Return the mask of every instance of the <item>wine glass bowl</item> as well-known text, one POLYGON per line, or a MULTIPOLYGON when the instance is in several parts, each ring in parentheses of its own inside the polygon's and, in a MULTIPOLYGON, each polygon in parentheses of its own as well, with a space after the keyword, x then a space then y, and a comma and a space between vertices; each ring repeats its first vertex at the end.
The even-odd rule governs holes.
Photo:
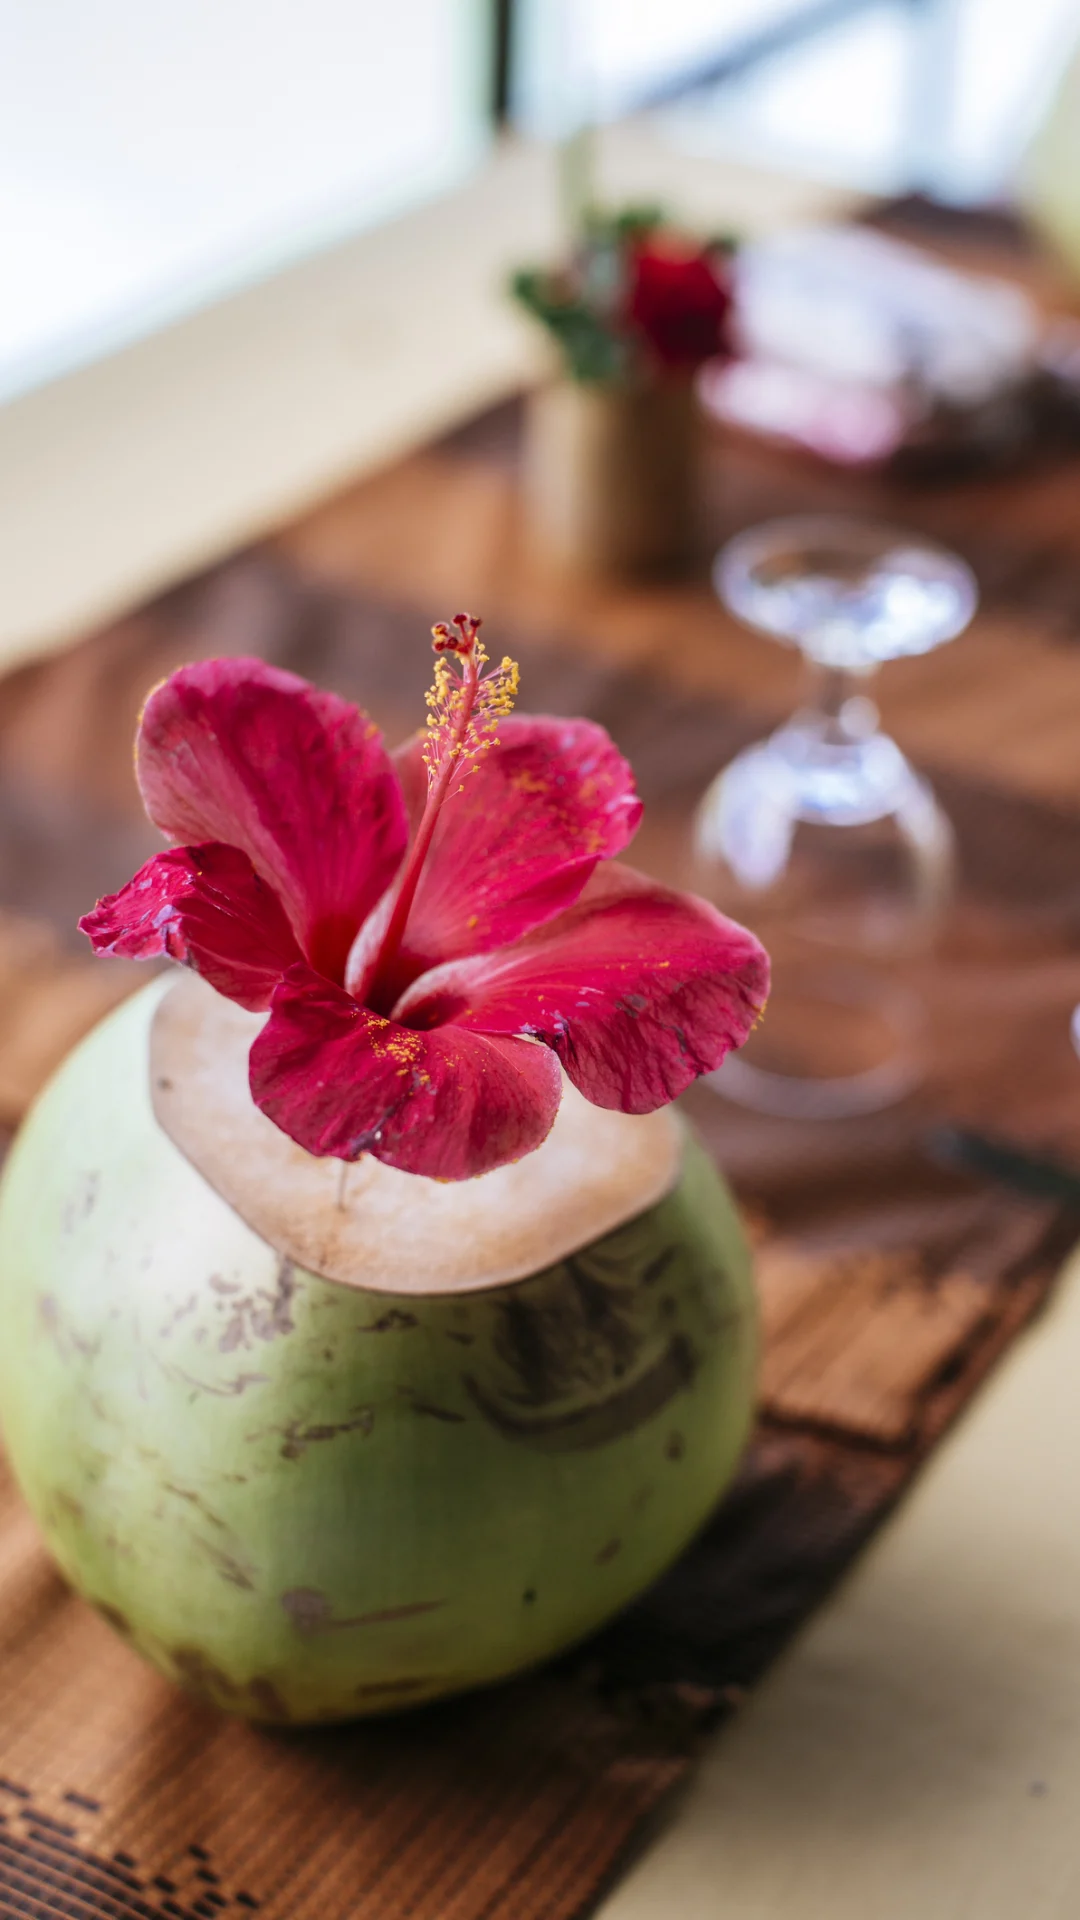
POLYGON ((745 624, 799 647, 807 658, 821 666, 858 674, 872 671, 887 660, 926 653, 959 634, 968 625, 977 604, 977 587, 970 569, 957 556, 888 525, 836 516, 798 516, 765 523, 736 537, 720 553, 714 567, 714 584, 721 599, 745 624))

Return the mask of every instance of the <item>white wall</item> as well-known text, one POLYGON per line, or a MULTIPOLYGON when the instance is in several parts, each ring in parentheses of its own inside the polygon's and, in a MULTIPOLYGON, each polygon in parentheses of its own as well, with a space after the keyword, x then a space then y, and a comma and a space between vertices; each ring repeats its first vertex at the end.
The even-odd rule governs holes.
POLYGON ((76 363, 316 244, 408 205, 459 177, 482 146, 487 59, 482 0, 0 0, 0 396, 76 363))

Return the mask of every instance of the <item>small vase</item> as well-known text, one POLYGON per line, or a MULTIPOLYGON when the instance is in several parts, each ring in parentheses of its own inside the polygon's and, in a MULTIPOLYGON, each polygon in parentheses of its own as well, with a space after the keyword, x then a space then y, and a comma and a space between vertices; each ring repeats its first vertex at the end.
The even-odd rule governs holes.
POLYGON ((11 1466, 64 1574, 158 1669, 227 1710, 258 1720, 311 1723, 389 1711, 494 1680, 549 1657, 595 1628, 663 1571, 702 1523, 730 1478, 751 1420, 757 1332, 748 1257, 732 1206, 712 1166, 669 1110, 639 1120, 591 1108, 568 1086, 553 1134, 533 1156, 469 1183, 437 1183, 365 1159, 352 1166, 309 1158, 257 1111, 246 1089, 246 1052, 258 1021, 189 976, 156 981, 93 1030, 43 1093, 14 1147, 0 1193, 0 1405, 11 1466))
POLYGON ((672 374, 623 385, 557 380, 533 392, 527 406, 524 482, 527 517, 539 547, 558 564, 590 574, 631 577, 677 573, 692 559, 697 545, 702 424, 692 380, 672 374))

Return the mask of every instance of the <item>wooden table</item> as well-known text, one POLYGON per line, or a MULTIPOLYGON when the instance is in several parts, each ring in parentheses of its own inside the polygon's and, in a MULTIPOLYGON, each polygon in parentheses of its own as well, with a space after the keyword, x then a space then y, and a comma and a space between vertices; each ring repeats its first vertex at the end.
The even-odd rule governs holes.
POLYGON ((661 1839, 600 1910, 607 1920, 890 1920, 1067 1920, 1080 1911, 1080 1515, 1077 1470, 1080 1451, 1080 1258, 1072 1259, 1050 1312, 1027 1335, 921 1476, 913 1493, 847 1582, 716 1742, 661 1839))
MULTIPOLYGON (((1073 1838, 1080 1773, 1080 1515, 1075 1463, 1080 1454, 1080 1265, 1075 1266, 1050 1312, 1003 1367, 851 1579, 716 1744, 660 1839, 603 1908, 611 1920, 721 1920, 1063 1920, 1080 1910, 1080 1842, 1073 1838)), ((315 580, 347 581, 415 609, 418 628, 466 600, 484 613, 495 640, 512 624, 558 637, 588 629, 597 662, 660 663, 676 685, 730 697, 768 722, 793 702, 797 664, 779 648, 738 640, 702 581, 622 595, 554 580, 524 552, 509 475, 494 458, 452 459, 435 449, 355 488, 276 543, 315 580)), ((973 483, 919 509, 941 535, 972 552, 991 591, 972 634, 931 659, 894 666, 881 684, 886 721, 917 760, 1080 814, 1080 470, 1049 470, 1018 495, 1005 481, 973 483), (1021 514, 1038 527, 1048 586, 1041 608, 1018 614, 1015 585, 1021 514)), ((69 766, 81 733, 78 662, 72 657, 67 741, 36 734, 32 684, 8 708, 7 747, 27 765, 69 766)), ((801 506, 808 485, 801 469, 766 452, 743 456, 739 497, 718 511, 744 523, 761 504, 801 506)), ((905 514, 894 488, 836 475, 832 504, 905 514)), ((1055 1122, 1080 1134, 1080 1063, 1070 1062, 1063 1033, 1055 1122)), ((1067 955, 1058 964, 1066 1002, 1080 963, 1067 955)))
MULTIPOLYGON (((1063 1920, 1080 1910, 1080 1844, 1073 1838, 1080 1773, 1080 1512, 1075 1463, 1080 1454, 1080 1264, 1075 1265, 1050 1312, 1005 1363, 848 1582, 717 1741, 662 1836, 603 1909, 614 1920, 727 1920, 1063 1920)), ((523 558, 511 478, 489 447, 484 454, 435 449, 363 484, 263 549, 261 568, 277 554, 301 565, 315 593, 345 581, 398 608, 386 644, 403 645, 402 610, 418 627, 463 599, 483 609, 497 646, 515 625, 552 636, 588 631, 599 676, 606 661, 653 664, 686 690, 725 694, 767 721, 794 697, 793 663, 781 649, 736 635, 702 583, 623 594, 557 582, 523 558)), ((969 636, 931 659, 897 667, 883 678, 885 715, 910 751, 951 770, 1080 817, 1080 648, 1062 618, 1017 618, 1005 584, 969 636)), ((47 773, 77 770, 88 690, 77 653, 49 666, 48 733, 33 677, 8 691, 7 753, 47 773)), ((1058 1012, 1043 1042, 1057 1056, 1044 1117, 1080 1144, 1080 1067, 1067 1050, 1066 1010, 1080 994, 1080 955, 1056 954, 1058 1012)), ((120 768, 146 632, 139 615, 109 636, 116 673, 96 682, 104 763, 120 768)), ((1080 477, 1074 468, 1046 479, 1046 500, 1061 509, 1047 561, 1065 580, 1080 548, 1080 477)), ((1008 490, 1004 483, 972 489, 967 540, 995 524, 1008 539, 1008 490)), ((182 595, 154 616, 158 634, 183 657, 201 617, 182 595)), ((1023 1014, 1025 974, 1022 954, 1002 974, 1002 989, 1023 1014)), ((776 484, 776 467, 765 454, 743 469, 743 486, 776 484)), ((243 569, 219 589, 244 596, 243 569)))

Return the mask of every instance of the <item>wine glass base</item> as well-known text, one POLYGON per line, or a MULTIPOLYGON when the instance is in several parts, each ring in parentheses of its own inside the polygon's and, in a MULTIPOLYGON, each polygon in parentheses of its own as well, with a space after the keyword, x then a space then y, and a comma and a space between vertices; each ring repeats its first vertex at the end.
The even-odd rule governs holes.
POLYGON ((765 1020, 740 1052, 730 1055, 720 1069, 706 1078, 713 1090, 735 1103, 766 1114, 795 1119, 837 1119, 879 1112, 899 1102, 919 1083, 924 1070, 922 1041, 925 1023, 923 1004, 915 992, 857 968, 801 969, 796 980, 787 982, 768 1010, 765 1020))

